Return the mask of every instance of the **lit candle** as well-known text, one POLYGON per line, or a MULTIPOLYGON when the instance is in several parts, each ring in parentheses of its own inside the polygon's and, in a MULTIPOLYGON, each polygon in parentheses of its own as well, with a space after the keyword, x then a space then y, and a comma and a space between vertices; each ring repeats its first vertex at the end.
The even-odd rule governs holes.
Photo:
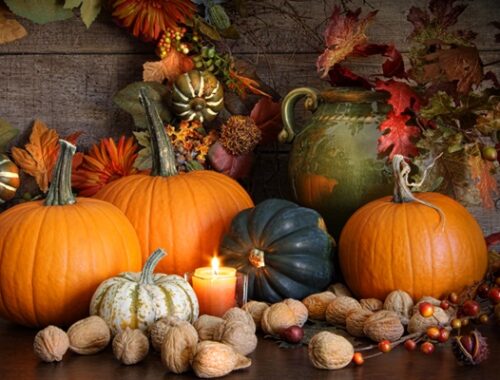
POLYGON ((219 267, 219 261, 217 257, 213 257, 210 267, 204 267, 196 269, 192 278, 193 287, 198 299, 200 311, 200 315, 205 314, 221 317, 229 309, 236 306, 236 269, 228 267, 219 267))

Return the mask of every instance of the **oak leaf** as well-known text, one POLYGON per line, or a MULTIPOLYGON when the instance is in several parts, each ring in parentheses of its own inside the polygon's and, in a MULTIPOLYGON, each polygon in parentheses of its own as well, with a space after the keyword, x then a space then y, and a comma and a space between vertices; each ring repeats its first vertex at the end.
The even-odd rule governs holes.
POLYGON ((418 150, 413 140, 420 136, 420 128, 406 124, 411 118, 410 113, 420 110, 420 102, 419 98, 411 88, 405 83, 392 80, 385 82, 378 80, 376 84, 376 89, 386 91, 390 93, 390 97, 388 103, 392 106, 392 110, 388 114, 386 120, 379 125, 379 129, 383 134, 378 140, 378 151, 381 153, 388 151, 390 160, 396 154, 400 154, 407 157, 413 157, 418 154, 418 150))
POLYGON ((144 69, 143 74, 143 80, 146 81, 162 82, 166 79, 170 83, 174 81, 180 75, 193 69, 194 68, 194 64, 191 58, 175 49, 171 49, 169 53, 161 60, 156 62, 146 62, 143 66, 144 69))

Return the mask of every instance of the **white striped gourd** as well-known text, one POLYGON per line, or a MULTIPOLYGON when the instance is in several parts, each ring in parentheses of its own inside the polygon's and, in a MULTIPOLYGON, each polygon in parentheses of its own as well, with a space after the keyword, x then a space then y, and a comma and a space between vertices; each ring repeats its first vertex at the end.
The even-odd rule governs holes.
POLYGON ((158 262, 164 257, 166 253, 161 249, 157 249, 149 258, 145 264, 142 273, 125 272, 102 283, 93 295, 90 306, 90 314, 102 317, 107 323, 114 335, 128 327, 132 329, 140 329, 144 331, 153 323, 162 317, 173 316, 192 323, 198 318, 199 310, 197 297, 188 282, 178 275, 169 275, 158 273, 154 274, 153 271, 158 262))
POLYGON ((7 155, 0 153, 0 204, 4 203, 9 200, 13 198, 20 183, 18 167, 9 159, 7 155))
POLYGON ((190 121, 197 120, 201 122, 213 120, 222 109, 224 105, 223 89, 221 84, 213 74, 207 71, 202 72, 197 70, 193 70, 179 76, 176 80, 173 86, 171 98, 172 102, 171 106, 176 115, 182 119, 190 121))

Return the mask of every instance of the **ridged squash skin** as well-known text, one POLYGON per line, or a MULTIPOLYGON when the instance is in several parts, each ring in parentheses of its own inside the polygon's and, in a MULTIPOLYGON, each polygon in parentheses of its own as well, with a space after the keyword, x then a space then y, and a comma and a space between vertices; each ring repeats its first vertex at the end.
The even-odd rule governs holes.
POLYGON ((472 215, 456 201, 442 194, 429 192, 408 195, 414 199, 396 203, 393 197, 384 197, 369 203, 358 210, 349 220, 342 231, 339 244, 339 256, 342 273, 349 288, 359 298, 371 298, 384 299, 392 290, 403 290, 410 294, 415 301, 427 295, 440 299, 451 292, 458 292, 484 277, 488 263, 487 247, 480 227, 472 215))
POLYGON ((177 275, 153 274, 153 269, 164 254, 162 250, 157 250, 148 260, 142 272, 137 273, 131 272, 122 273, 103 282, 95 292, 90 303, 90 314, 102 317, 107 323, 114 335, 128 328, 145 330, 158 319, 169 316, 178 318, 193 323, 198 317, 199 309, 197 297, 189 283, 181 277, 177 275))
MULTIPOLYGON (((94 292, 102 281, 121 272, 131 270, 139 270, 141 266, 141 256, 138 238, 131 224, 122 212, 113 205, 99 200, 87 198, 72 198, 70 182, 71 156, 67 162, 67 189, 73 204, 63 204, 66 196, 58 193, 58 198, 61 204, 47 205, 42 201, 34 201, 19 204, 0 213, 0 316, 16 323, 31 327, 43 327, 49 325, 66 326, 88 315, 88 306, 94 292)), ((51 184, 50 195, 56 184, 51 184)), ((62 147, 62 152, 68 148, 62 147)))
POLYGON ((0 204, 4 203, 9 200, 13 198, 20 184, 19 171, 18 167, 9 159, 7 155, 0 153, 0 204))
POLYGON ((234 267, 238 270, 247 274, 249 283, 248 295, 249 299, 271 302, 277 302, 286 298, 302 299, 311 294, 321 291, 331 283, 333 274, 332 239, 326 231, 323 219, 316 211, 301 207, 291 202, 280 199, 269 199, 252 208, 242 211, 233 219, 229 232, 225 235, 220 247, 221 260, 225 265, 234 267))

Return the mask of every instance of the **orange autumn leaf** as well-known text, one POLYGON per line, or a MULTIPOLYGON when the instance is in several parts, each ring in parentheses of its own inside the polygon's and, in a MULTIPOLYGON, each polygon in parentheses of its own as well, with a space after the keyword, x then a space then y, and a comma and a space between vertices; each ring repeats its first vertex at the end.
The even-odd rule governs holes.
POLYGON ((482 202, 483 207, 488 208, 493 208, 495 204, 494 196, 499 194, 498 186, 494 176, 491 173, 493 167, 493 163, 482 159, 481 155, 471 155, 469 158, 469 162, 471 169, 471 176, 476 188, 478 189, 482 202))
POLYGON ((16 20, 11 18, 12 14, 4 7, 0 5, 0 44, 5 44, 16 40, 25 37, 27 33, 26 29, 16 20))
POLYGON ((59 137, 56 131, 47 127, 41 120, 35 120, 28 144, 25 145, 25 149, 14 147, 12 149, 12 155, 17 165, 26 173, 34 177, 39 187, 43 192, 47 192, 50 179, 52 174, 52 170, 56 162, 59 149, 59 145, 58 141, 59 137))
POLYGON ((162 60, 154 62, 146 62, 143 66, 143 81, 153 81, 162 83, 166 78, 168 82, 173 82, 180 75, 193 69, 194 68, 194 64, 191 58, 175 49, 171 49, 170 51, 162 60))
MULTIPOLYGON (((29 143, 25 145, 25 149, 14 147, 12 149, 12 155, 17 165, 26 173, 34 177, 37 184, 42 192, 47 192, 54 167, 56 163, 60 148, 59 141, 59 134, 53 129, 49 129, 46 124, 39 120, 35 120, 30 137, 29 143)), ((64 138, 71 143, 75 145, 82 132, 76 132, 64 138)), ((73 168, 80 164, 82 158, 80 153, 76 153, 73 162, 73 168)))

